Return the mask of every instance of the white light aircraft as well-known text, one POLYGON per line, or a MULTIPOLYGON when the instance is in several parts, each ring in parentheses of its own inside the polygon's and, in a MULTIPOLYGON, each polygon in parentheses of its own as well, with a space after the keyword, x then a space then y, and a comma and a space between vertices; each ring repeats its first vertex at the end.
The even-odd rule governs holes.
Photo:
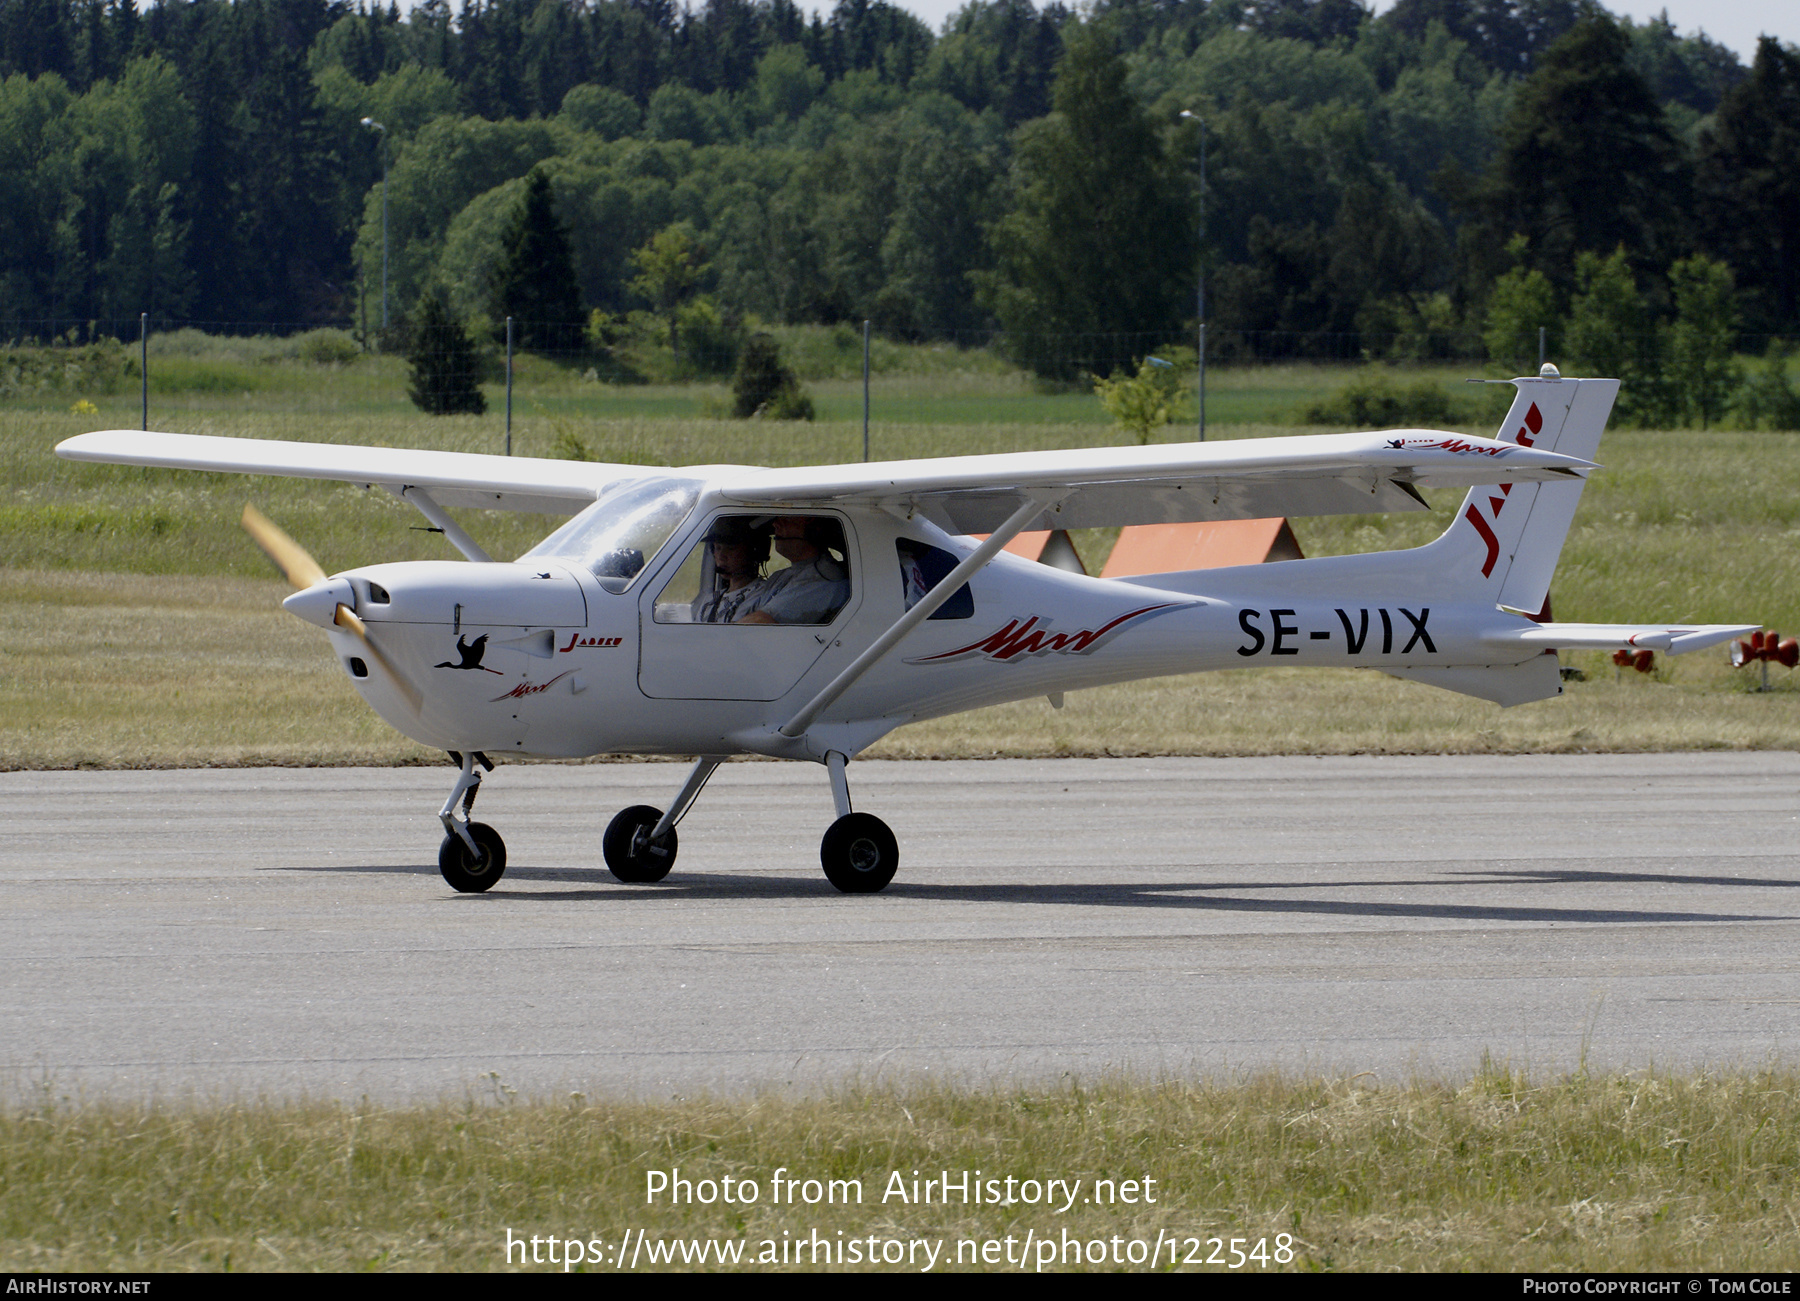
POLYGON ((637 805, 617 814, 601 840, 607 867, 623 882, 661 881, 677 857, 677 826, 721 761, 745 753, 821 763, 838 813, 821 842, 824 874, 845 893, 880 891, 896 874, 898 845, 885 823, 852 807, 845 768, 866 747, 907 722, 1008 701, 1151 676, 1256 665, 1365 667, 1509 706, 1561 693, 1557 648, 1690 651, 1750 632, 1756 625, 1662 626, 1539 622, 1550 580, 1617 391, 1617 381, 1567 379, 1547 374, 1515 381, 1516 396, 1496 439, 1413 430, 772 469, 722 465, 665 468, 112 430, 72 437, 56 450, 70 460, 303 477, 383 487, 415 505, 468 560, 374 564, 327 577, 299 546, 247 508, 245 522, 298 589, 284 607, 323 628, 354 687, 399 732, 448 753, 461 771, 443 808, 442 876, 459 892, 486 891, 505 871, 502 837, 468 815, 492 752, 564 757, 625 753, 699 756, 667 810, 637 805), (1416 549, 1107 580, 1073 574, 1002 551, 1021 530, 1425 509, 1419 487, 1469 487, 1446 532, 1416 549), (494 563, 446 511, 449 506, 556 513, 574 517, 515 562, 494 563))

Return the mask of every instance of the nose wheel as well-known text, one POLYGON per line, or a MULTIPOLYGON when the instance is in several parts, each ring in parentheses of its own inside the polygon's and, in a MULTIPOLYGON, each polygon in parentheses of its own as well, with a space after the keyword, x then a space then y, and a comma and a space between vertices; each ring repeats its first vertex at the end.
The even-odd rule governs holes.
POLYGON ((488 824, 470 821, 465 827, 475 846, 473 852, 458 834, 449 834, 443 839, 439 854, 439 869, 446 882, 459 893, 483 893, 503 876, 506 863, 506 850, 501 836, 488 824))
POLYGON ((439 814, 446 833, 439 852, 440 874, 453 889, 462 893, 480 893, 490 889, 503 875, 506 863, 505 845, 499 834, 489 825, 472 821, 469 817, 482 777, 476 765, 491 772, 493 764, 480 752, 461 753, 451 752, 451 757, 460 767, 459 778, 439 814))

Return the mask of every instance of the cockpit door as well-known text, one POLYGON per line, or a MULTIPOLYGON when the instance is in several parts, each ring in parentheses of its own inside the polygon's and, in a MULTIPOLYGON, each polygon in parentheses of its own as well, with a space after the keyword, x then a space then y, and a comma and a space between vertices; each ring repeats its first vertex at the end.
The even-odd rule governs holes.
POLYGON ((778 522, 768 514, 754 515, 741 510, 716 512, 693 538, 680 564, 648 585, 640 600, 640 689, 651 698, 768 701, 783 698, 835 643, 860 603, 863 578, 854 532, 842 517, 817 512, 781 517, 782 532, 798 532, 794 520, 805 519, 817 554, 809 561, 794 562, 782 554, 782 543, 772 537, 778 522), (754 578, 727 592, 731 577, 721 571, 727 547, 746 544, 758 549, 754 578), (746 622, 760 611, 774 622, 746 622))

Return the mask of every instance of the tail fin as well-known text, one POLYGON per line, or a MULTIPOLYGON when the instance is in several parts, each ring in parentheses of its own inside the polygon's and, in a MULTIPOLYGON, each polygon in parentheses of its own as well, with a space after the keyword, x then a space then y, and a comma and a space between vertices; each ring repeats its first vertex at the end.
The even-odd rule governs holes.
MULTIPOLYGON (((1563 483, 1523 483, 1470 489, 1449 529, 1429 547, 1433 567, 1457 577, 1459 587, 1512 609, 1533 612, 1541 610, 1584 484, 1580 481, 1563 483)), ((1597 379, 1523 378, 1513 381, 1518 393, 1495 439, 1592 460, 1618 391, 1618 381, 1597 379)))

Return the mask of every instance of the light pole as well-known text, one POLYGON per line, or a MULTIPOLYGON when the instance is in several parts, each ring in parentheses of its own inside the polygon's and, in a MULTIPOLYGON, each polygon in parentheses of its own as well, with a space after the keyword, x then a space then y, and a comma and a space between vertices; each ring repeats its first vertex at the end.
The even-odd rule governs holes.
POLYGON ((388 135, 385 127, 370 117, 363 117, 360 125, 380 133, 382 148, 382 216, 383 220, 382 251, 382 306, 381 325, 385 334, 389 326, 388 299, 388 135))
POLYGON ((1200 146, 1199 155, 1200 173, 1198 234, 1199 238, 1199 267, 1197 273, 1197 355, 1198 377, 1198 440, 1205 441, 1206 418, 1205 407, 1206 347, 1206 316, 1204 258, 1204 243, 1206 235, 1206 180, 1207 130, 1205 120, 1191 110, 1183 110, 1179 117, 1195 121, 1200 126, 1200 146))

